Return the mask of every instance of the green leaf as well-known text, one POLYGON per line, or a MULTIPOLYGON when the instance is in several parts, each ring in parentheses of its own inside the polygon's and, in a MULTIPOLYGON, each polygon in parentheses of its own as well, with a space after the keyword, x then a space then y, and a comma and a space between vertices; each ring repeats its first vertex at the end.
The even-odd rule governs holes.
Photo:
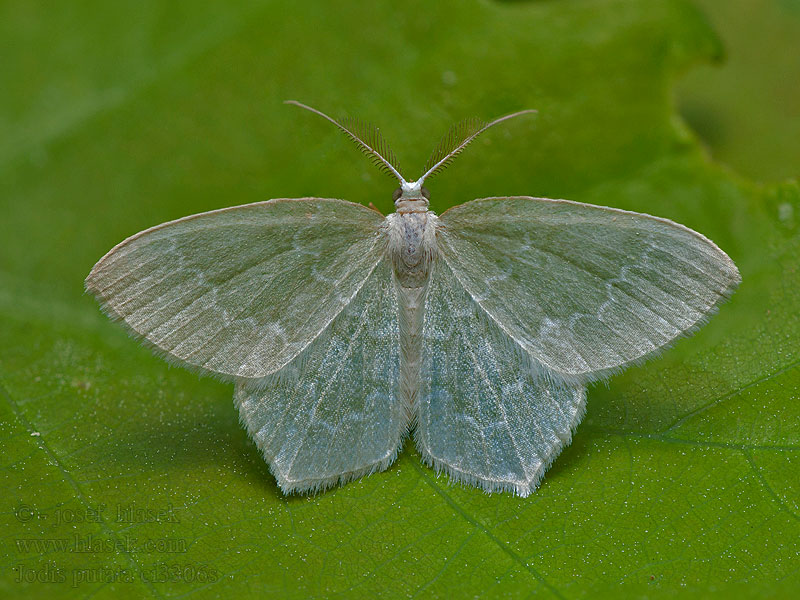
POLYGON ((305 597, 530 597, 583 598, 620 593, 636 597, 787 596, 800 589, 800 352, 800 189, 793 183, 760 188, 711 163, 674 111, 672 84, 688 67, 720 56, 721 45, 705 19, 687 2, 613 0, 507 3, 412 0, 404 3, 304 2, 3 3, 0 7, 0 203, 0 434, 3 496, 0 595, 38 598, 305 597), (524 108, 538 108, 539 117, 519 119, 487 133, 430 185, 434 211, 480 196, 520 194, 567 198, 651 213, 681 222, 713 239, 739 264, 742 287, 704 329, 654 360, 589 390, 588 416, 537 492, 527 499, 454 486, 421 463, 410 442, 390 470, 313 497, 282 497, 263 460, 238 422, 229 386, 166 366, 104 317, 81 285, 93 262, 120 240, 150 225, 210 209, 279 197, 341 197, 390 210, 393 185, 323 121, 280 102, 295 98, 336 115, 351 114, 377 124, 411 174, 451 124, 471 115, 488 118, 524 108))
POLYGON ((676 85, 680 112, 702 137, 715 160, 728 164, 742 174, 761 180, 771 180, 797 176, 797 167, 800 154, 800 68, 796 59, 800 37, 800 2, 796 0, 696 0, 708 13, 712 23, 719 31, 725 47, 725 60, 721 63, 698 65, 676 85))

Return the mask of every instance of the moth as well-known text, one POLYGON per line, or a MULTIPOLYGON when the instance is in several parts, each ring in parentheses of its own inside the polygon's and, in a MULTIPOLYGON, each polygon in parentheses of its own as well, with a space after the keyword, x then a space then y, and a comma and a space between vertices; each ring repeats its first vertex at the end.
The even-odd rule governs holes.
POLYGON ((396 159, 376 129, 353 120, 338 121, 302 103, 289 102, 322 116, 343 131, 378 167, 398 180, 393 213, 387 216, 357 203, 327 198, 276 199, 192 215, 147 229, 121 242, 96 263, 84 283, 110 317, 123 323, 131 334, 172 362, 235 383, 234 401, 246 429, 266 459, 283 493, 313 493, 389 467, 410 432, 424 462, 458 482, 528 497, 570 438, 585 412, 586 386, 640 362, 701 326, 738 285, 741 277, 730 257, 703 235, 664 218, 570 201, 530 197, 495 197, 472 200, 437 214, 430 209, 425 181, 448 165, 475 137, 501 122, 535 111, 522 111, 487 122, 471 120, 453 128, 434 151, 420 178, 410 182, 401 175, 396 159))

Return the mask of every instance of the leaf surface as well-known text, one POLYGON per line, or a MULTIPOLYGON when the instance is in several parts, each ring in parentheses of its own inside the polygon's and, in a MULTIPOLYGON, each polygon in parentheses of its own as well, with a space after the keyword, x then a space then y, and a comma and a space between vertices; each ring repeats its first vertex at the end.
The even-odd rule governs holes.
POLYGON ((720 55, 720 43, 705 19, 687 2, 612 0, 514 3, 413 1, 400 3, 135 3, 5 3, 0 6, 4 67, 0 74, 0 425, 3 497, 0 595, 39 598, 389 597, 584 598, 627 593, 652 598, 787 595, 800 586, 797 561, 800 550, 800 318, 800 192, 794 183, 759 188, 712 163, 673 110, 672 85, 686 69, 720 55), (338 197, 390 210, 392 187, 332 126, 281 103, 295 98, 338 116, 350 114, 379 125, 411 176, 449 125, 472 115, 485 119, 532 107, 539 115, 504 124, 482 136, 430 185, 434 211, 486 195, 533 195, 601 204, 670 218, 703 233, 725 250, 740 268, 744 283, 706 327, 665 354, 589 390, 587 417, 536 493, 525 499, 455 486, 423 465, 410 443, 391 469, 315 497, 283 497, 231 404, 232 387, 170 367, 131 340, 83 293, 82 282, 92 265, 115 243, 144 228, 196 212, 280 197, 338 197))

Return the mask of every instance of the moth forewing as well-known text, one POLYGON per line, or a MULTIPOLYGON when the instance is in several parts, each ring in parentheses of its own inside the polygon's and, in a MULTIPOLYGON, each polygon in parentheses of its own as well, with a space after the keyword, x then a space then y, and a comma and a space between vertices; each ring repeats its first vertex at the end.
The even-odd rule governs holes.
POLYGON ((383 255, 385 243, 378 234, 384 218, 363 206, 341 200, 307 198, 274 200, 202 213, 157 226, 127 238, 102 258, 87 277, 85 285, 111 317, 124 323, 129 332, 170 361, 231 381, 257 381, 281 368, 315 338, 355 295, 383 255))
POLYGON ((450 209, 439 217, 444 226, 439 237, 439 250, 459 280, 481 307, 515 342, 530 353, 539 369, 547 376, 569 383, 583 384, 609 376, 656 353, 679 337, 691 334, 733 293, 741 278, 732 260, 709 239, 677 223, 643 214, 568 201, 528 197, 479 199, 450 209))

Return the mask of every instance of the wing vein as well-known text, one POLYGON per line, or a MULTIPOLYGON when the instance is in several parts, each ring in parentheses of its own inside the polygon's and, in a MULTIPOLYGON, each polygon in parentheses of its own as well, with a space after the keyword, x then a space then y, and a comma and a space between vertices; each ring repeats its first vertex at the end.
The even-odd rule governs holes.
MULTIPOLYGON (((355 345, 355 343, 368 321, 362 318, 359 322, 357 329, 350 339, 341 361, 325 386, 311 410, 311 413, 303 437, 305 441, 308 437, 308 433, 314 421, 316 413, 327 394, 336 381, 336 377, 343 368, 355 345)), ((300 443, 289 465, 287 472, 291 470, 304 444, 300 443)), ((333 319, 326 325, 325 330, 332 323, 333 319)), ((370 272, 371 275, 378 263, 377 263, 370 272)), ((367 313, 362 312, 362 317, 367 313)), ((321 332, 319 332, 315 338, 319 336, 321 332)), ((364 281, 366 282, 369 278, 369 276, 364 281)))
POLYGON ((491 385, 484 369, 478 360, 472 348, 467 346, 470 357, 476 369, 484 383, 485 388, 488 389, 492 396, 496 406, 502 415, 504 424, 512 443, 518 461, 527 479, 529 477, 528 470, 524 464, 518 443, 511 429, 507 414, 495 390, 491 385))
MULTIPOLYGON (((541 253, 558 258, 562 260, 578 270, 583 272, 600 282, 609 284, 628 298, 634 303, 643 308, 655 317, 674 327, 675 324, 655 313, 646 305, 636 297, 627 292, 616 283, 613 279, 609 280, 604 278, 595 271, 593 271, 571 260, 566 256, 557 252, 536 246, 530 247, 541 253)), ((500 253, 505 256, 531 266, 535 266, 534 264, 510 253, 504 251, 495 246, 494 251, 500 253)), ((654 287, 665 293, 665 294, 678 300, 673 293, 653 282, 654 287)), ((687 291, 693 296, 702 299, 700 296, 682 286, 678 285, 683 291, 687 291)), ((662 302, 647 294, 648 298, 667 308, 669 308, 662 302)), ((610 246, 597 242, 597 245, 608 250, 615 250, 610 246)), ((486 237, 499 237, 507 240, 506 236, 493 235, 490 233, 486 233, 486 237)), ((685 302, 679 301, 683 304, 688 307, 685 302)))
MULTIPOLYGON (((342 305, 337 313, 331 316, 328 320, 313 337, 306 340, 305 344, 292 356, 296 356, 301 352, 319 336, 321 332, 325 330, 335 318, 348 305, 352 302, 353 298, 357 295, 376 268, 382 258, 380 254, 376 253, 377 257, 374 263, 369 270, 366 276, 357 287, 347 302, 342 305)), ((249 352, 245 358, 244 364, 247 363, 252 355, 256 350, 258 345, 249 352)), ((301 324, 306 325, 312 319, 313 311, 309 311, 305 321, 301 324)), ((374 250, 376 246, 381 242, 376 237, 376 241, 370 249, 370 252, 374 250)), ((352 268, 348 273, 348 275, 353 272, 352 268)), ((286 364, 288 360, 283 363, 286 364)))

